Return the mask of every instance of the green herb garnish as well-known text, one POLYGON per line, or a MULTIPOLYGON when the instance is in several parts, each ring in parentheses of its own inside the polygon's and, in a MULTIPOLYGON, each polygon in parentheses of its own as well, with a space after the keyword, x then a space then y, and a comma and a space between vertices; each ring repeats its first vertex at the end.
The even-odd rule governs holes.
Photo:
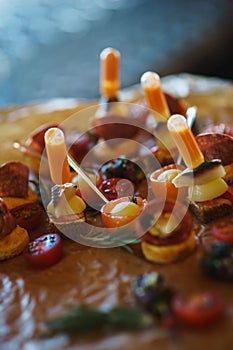
POLYGON ((87 333, 97 329, 138 329, 148 327, 154 323, 153 317, 147 312, 138 308, 130 308, 122 306, 113 308, 107 311, 103 311, 83 305, 79 305, 71 308, 66 315, 53 319, 48 320, 45 324, 48 330, 41 337, 48 337, 56 334, 63 333, 73 334, 76 333, 87 333))
POLYGON ((92 228, 87 234, 79 235, 86 241, 88 241, 97 243, 104 247, 108 247, 113 245, 118 246, 123 246, 127 244, 133 244, 136 240, 135 236, 136 230, 129 225, 124 225, 126 226, 118 227, 116 228, 111 230, 110 229, 106 230, 105 228, 93 227, 92 228))

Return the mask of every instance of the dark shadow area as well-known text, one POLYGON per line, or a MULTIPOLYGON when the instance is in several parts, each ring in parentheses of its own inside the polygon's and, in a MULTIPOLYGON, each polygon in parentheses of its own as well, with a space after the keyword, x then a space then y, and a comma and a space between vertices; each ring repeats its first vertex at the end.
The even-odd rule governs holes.
POLYGON ((233 26, 232 22, 233 4, 232 0, 133 0, 129 1, 121 0, 93 0, 62 1, 36 0, 31 2, 24 0, 13 0, 8 2, 1 2, 0 7, 1 18, 0 29, 0 105, 4 106, 59 97, 72 97, 92 99, 99 96, 99 55, 102 49, 109 46, 117 48, 121 53, 121 86, 126 87, 139 82, 141 75, 148 70, 155 70, 162 76, 182 72, 187 72, 233 79, 233 73, 232 61, 233 57, 233 26))

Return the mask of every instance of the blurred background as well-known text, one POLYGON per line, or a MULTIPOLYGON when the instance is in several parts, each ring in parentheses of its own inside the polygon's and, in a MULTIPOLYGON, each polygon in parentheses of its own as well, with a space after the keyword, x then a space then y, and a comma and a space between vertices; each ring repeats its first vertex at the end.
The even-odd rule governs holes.
POLYGON ((139 82, 140 77, 147 69, 156 71, 162 76, 182 72, 186 72, 211 76, 217 76, 229 79, 233 79, 233 25, 232 21, 233 9, 233 0, 83 0, 0 0, 0 107, 58 97, 95 98, 99 96, 99 53, 106 47, 111 46, 121 51, 121 88, 126 87, 139 82))

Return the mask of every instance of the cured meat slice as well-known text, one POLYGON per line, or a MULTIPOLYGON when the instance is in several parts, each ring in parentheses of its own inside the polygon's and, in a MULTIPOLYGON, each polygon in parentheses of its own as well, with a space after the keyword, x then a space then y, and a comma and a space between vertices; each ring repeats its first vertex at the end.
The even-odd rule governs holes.
POLYGON ((16 224, 15 220, 13 216, 8 209, 2 198, 0 198, 0 239, 4 238, 7 235, 11 233, 16 226, 16 224))
POLYGON ((0 196, 3 197, 18 197, 23 198, 27 196, 28 192, 28 187, 29 169, 27 166, 20 162, 14 161, 15 162, 10 162, 3 164, 0 168, 0 196))
POLYGON ((233 137, 229 135, 218 133, 204 133, 196 136, 196 139, 199 146, 204 156, 205 160, 215 159, 219 159, 222 161, 222 165, 224 166, 233 163, 233 137))

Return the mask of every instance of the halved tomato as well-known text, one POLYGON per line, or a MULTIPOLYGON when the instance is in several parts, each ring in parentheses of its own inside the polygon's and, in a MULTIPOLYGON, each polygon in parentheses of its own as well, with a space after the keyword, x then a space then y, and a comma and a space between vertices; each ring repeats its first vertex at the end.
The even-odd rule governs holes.
POLYGON ((172 308, 176 316, 182 321, 186 324, 192 326, 201 326, 208 325, 217 320, 224 310, 224 306, 222 298, 220 295, 211 291, 200 291, 190 295, 186 298, 182 298, 181 296, 176 296, 172 304, 172 308))
POLYGON ((103 193, 108 200, 114 200, 118 198, 123 197, 127 195, 133 195, 134 193, 134 184, 128 180, 127 179, 115 178, 113 178, 115 177, 103 180, 99 186, 100 191, 103 193))
POLYGON ((129 197, 121 197, 104 204, 100 211, 102 219, 105 226, 109 228, 114 228, 126 225, 134 220, 142 211, 145 207, 147 202, 140 197, 134 197, 132 201, 129 197), (113 212, 116 208, 120 210, 116 212, 113 212))
POLYGON ((12 209, 11 210, 12 215, 14 216, 17 224, 18 225, 28 230, 31 230, 38 226, 40 223, 41 218, 43 213, 43 210, 40 204, 36 202, 32 203, 27 203, 16 207, 12 209))
POLYGON ((46 268, 54 264, 59 261, 62 255, 62 241, 60 235, 56 233, 51 233, 47 234, 44 234, 28 244, 23 253, 25 259, 32 267, 37 268, 46 268))
MULTIPOLYGON (((26 141, 25 143, 27 147, 31 148, 41 154, 42 154, 43 151, 45 146, 44 135, 47 130, 52 127, 57 127, 57 124, 43 124, 37 128, 31 133, 29 137, 26 141)), ((27 151, 26 154, 28 153, 27 151)))
POLYGON ((118 195, 116 188, 116 185, 120 178, 109 178, 111 179, 107 179, 103 180, 99 186, 100 191, 103 193, 108 200, 113 200, 117 199, 118 195))
POLYGON ((215 222, 215 223, 211 228, 212 233, 217 240, 223 241, 227 243, 233 244, 233 217, 231 216, 229 217, 225 217, 215 222))
POLYGON ((150 176, 150 181, 151 187, 155 197, 157 198, 161 198, 174 199, 174 200, 178 198, 182 201, 186 200, 188 190, 187 187, 179 188, 179 189, 175 187, 175 186, 172 182, 172 180, 177 174, 185 169, 185 167, 181 165, 174 164, 170 164, 154 171, 150 176))

